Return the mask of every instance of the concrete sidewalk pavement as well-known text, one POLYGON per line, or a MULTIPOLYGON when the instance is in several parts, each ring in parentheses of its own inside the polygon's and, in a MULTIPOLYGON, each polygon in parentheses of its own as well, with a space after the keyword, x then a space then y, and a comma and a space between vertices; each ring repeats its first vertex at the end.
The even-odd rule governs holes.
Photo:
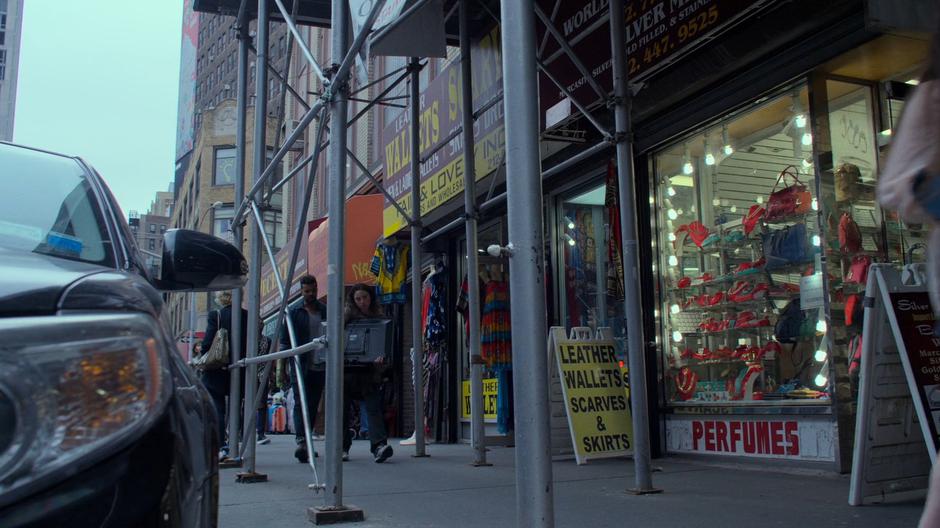
MULTIPOLYGON (((765 468, 758 464, 713 465, 681 458, 654 459, 652 466, 663 469, 653 474, 654 485, 665 490, 662 494, 635 496, 624 491, 634 485, 633 462, 614 458, 577 466, 573 459, 553 463, 556 527, 762 527, 786 526, 884 528, 917 526, 924 498, 854 508, 847 505, 849 476, 811 471, 788 471, 765 468)), ((472 454, 469 445, 428 445, 429 458, 413 458, 414 448, 401 448, 394 439, 395 455, 384 464, 374 464, 366 441, 355 441, 349 462, 344 463, 344 503, 363 508, 367 521, 350 526, 373 527, 515 527, 516 500, 512 448, 493 447, 487 454, 492 467, 471 467, 472 454)), ((268 475, 269 482, 248 484, 234 482, 238 469, 222 469, 220 523, 223 528, 296 528, 312 526, 306 516, 307 508, 321 505, 324 499, 307 488, 313 480, 309 467, 293 459, 294 436, 273 435, 271 444, 257 447, 257 471, 268 475)), ((316 449, 322 453, 324 443, 316 441, 316 449)), ((321 478, 324 473, 321 457, 318 461, 321 478)))

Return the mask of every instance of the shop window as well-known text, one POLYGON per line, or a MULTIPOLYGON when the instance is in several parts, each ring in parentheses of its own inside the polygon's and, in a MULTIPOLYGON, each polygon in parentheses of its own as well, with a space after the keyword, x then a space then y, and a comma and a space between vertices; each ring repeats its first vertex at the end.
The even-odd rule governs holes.
POLYGON ((653 273, 659 277, 659 306, 655 313, 659 330, 656 340, 662 352, 668 402, 674 405, 787 405, 828 404, 830 394, 826 315, 819 219, 813 151, 814 144, 806 87, 797 87, 717 123, 662 150, 654 156, 657 213, 653 232, 657 234, 658 259, 653 273))
POLYGON ((230 205, 215 208, 212 214, 213 216, 213 235, 231 241, 232 237, 230 229, 234 215, 234 207, 230 205))

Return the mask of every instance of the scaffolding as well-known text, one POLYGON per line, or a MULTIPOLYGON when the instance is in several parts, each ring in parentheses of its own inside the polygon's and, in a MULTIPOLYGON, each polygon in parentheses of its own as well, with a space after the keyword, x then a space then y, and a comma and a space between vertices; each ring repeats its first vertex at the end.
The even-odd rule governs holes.
MULTIPOLYGON (((265 480, 256 472, 254 419, 275 359, 289 358, 299 371, 301 355, 318 348, 327 348, 325 401, 326 441, 322 481, 313 455, 308 458, 314 482, 309 487, 324 496, 323 505, 309 511, 313 521, 362 520, 362 513, 344 505, 342 468, 344 336, 344 307, 346 159, 354 163, 405 219, 411 238, 414 364, 422 365, 420 303, 422 243, 465 223, 468 269, 477 269, 477 222, 482 212, 505 202, 508 215, 509 243, 498 250, 509 258, 513 337, 516 456, 517 525, 549 527, 554 525, 552 475, 549 439, 548 362, 545 354, 547 341, 541 180, 613 148, 617 159, 623 251, 627 347, 631 382, 636 493, 652 493, 645 357, 641 324, 631 122, 631 89, 627 73, 624 0, 610 0, 608 17, 612 46, 614 90, 611 95, 600 86, 547 15, 531 0, 500 1, 498 16, 484 0, 455 0, 445 3, 445 26, 456 12, 462 77, 462 125, 436 147, 462 136, 466 174, 475 175, 473 121, 494 104, 504 104, 506 192, 477 204, 474 177, 464 178, 464 215, 432 233, 424 233, 420 209, 419 74, 426 61, 410 56, 406 67, 357 88, 357 93, 393 77, 393 83, 372 100, 351 98, 350 79, 355 63, 383 9, 386 0, 326 1, 300 0, 258 0, 254 12, 247 0, 203 0, 201 10, 233 13, 238 37, 235 213, 232 225, 236 245, 241 245, 243 229, 249 229, 250 273, 247 287, 248 343, 258 343, 262 248, 271 264, 280 297, 274 343, 282 327, 286 328, 291 348, 259 356, 255 346, 241 347, 240 318, 233 318, 232 350, 248 350, 232 367, 229 421, 230 448, 244 468, 245 481, 265 480), (411 212, 405 211, 346 144, 346 130, 404 81, 409 79, 411 212), (327 334, 309 343, 298 343, 287 308, 320 156, 326 149, 328 162, 329 254, 327 277, 327 334), (601 134, 604 140, 544 172, 541 167, 537 71, 543 72, 601 134), (481 10, 501 26, 503 91, 474 111, 471 94, 470 9, 481 10), (307 179, 286 275, 282 276, 265 231, 259 204, 306 168, 307 179), (324 89, 311 106, 288 82, 288 75, 267 62, 269 24, 272 15, 289 25, 288 45, 292 39, 324 89), (613 129, 608 128, 547 69, 536 41, 536 18, 601 99, 614 113, 613 129), (285 138, 270 160, 266 159, 265 125, 269 69, 306 112, 285 138), (251 185, 245 193, 248 52, 256 53, 254 145, 251 185), (323 67, 302 37, 297 24, 320 24, 330 19, 332 58, 323 67), (269 185, 280 162, 311 125, 316 127, 313 151, 276 185, 269 185), (348 25, 351 2, 368 13, 354 37, 348 25), (240 383, 236 382, 243 374, 246 388, 243 423, 239 426, 240 383), (257 45, 252 47, 248 27, 251 16, 257 17, 257 45), (367 106, 350 119, 348 101, 365 101, 367 106), (256 369, 263 364, 260 386, 256 369)), ((479 289, 469 288, 471 391, 471 447, 474 466, 487 466, 484 432, 479 289)), ((422 375, 414 376, 416 457, 427 456, 424 429, 420 425, 424 404, 422 375)), ((380 30, 385 35, 430 1, 416 0, 380 30)), ((308 453, 313 454, 311 412, 304 397, 300 398, 308 453)), ((240 307, 243 295, 240 289, 233 293, 233 304, 240 307)), ((302 376, 296 376, 300 394, 305 394, 302 376)))

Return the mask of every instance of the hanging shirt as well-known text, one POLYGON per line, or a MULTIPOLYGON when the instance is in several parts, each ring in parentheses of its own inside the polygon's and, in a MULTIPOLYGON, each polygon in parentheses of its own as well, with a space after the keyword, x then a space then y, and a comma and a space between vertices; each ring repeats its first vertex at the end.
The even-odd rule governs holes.
POLYGON ((410 251, 407 244, 388 245, 383 243, 378 245, 375 251, 370 268, 371 273, 376 276, 377 300, 383 304, 405 303, 406 299, 405 290, 410 251))
MULTIPOLYGON (((457 300, 456 307, 457 312, 463 316, 465 324, 465 338, 467 343, 469 343, 470 324, 469 311, 469 290, 467 277, 465 275, 460 287, 460 292, 457 300)), ((478 285, 480 294, 479 297, 481 301, 480 311, 482 316, 483 308, 482 303, 484 296, 484 282, 478 279, 478 285)))
POLYGON ((481 327, 482 356, 487 366, 494 368, 511 367, 511 351, 512 347, 508 283, 502 281, 489 281, 485 286, 481 327))
POLYGON ((423 297, 422 312, 423 334, 426 348, 431 349, 440 347, 446 340, 446 316, 444 304, 445 294, 444 274, 439 271, 430 275, 423 284, 423 297))

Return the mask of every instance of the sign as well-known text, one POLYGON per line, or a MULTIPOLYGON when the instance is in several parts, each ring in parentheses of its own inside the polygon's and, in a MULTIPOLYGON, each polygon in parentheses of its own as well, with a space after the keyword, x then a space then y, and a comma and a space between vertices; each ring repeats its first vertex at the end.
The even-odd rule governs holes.
MULTIPOLYGON (((267 259, 262 266, 260 286, 260 315, 264 317, 277 310, 280 304, 280 296, 275 276, 270 263, 267 259)), ((307 238, 303 237, 293 276, 293 280, 287 297, 291 298, 299 294, 300 290, 299 280, 305 275, 307 267, 306 261, 307 251, 307 238)), ((294 240, 290 239, 285 246, 275 256, 282 279, 286 278, 294 240)), ((320 292, 324 294, 324 285, 320 285, 320 292)))
MULTIPOLYGON (((940 414, 940 337, 934 335, 935 320, 926 291, 925 280, 904 284, 898 271, 893 266, 875 264, 869 270, 863 330, 858 407, 849 498, 849 505, 862 505, 866 498, 884 499, 887 494, 923 489, 928 485, 929 472, 938 448, 937 424, 940 414)), ((923 264, 907 267, 913 277, 927 277, 923 264)))
POLYGON ((823 307, 826 293, 824 287, 822 273, 815 273, 812 275, 800 277, 800 305, 801 310, 817 309, 823 307))
MULTIPOLYGON (((498 378, 488 378, 483 380, 483 399, 484 421, 492 423, 496 423, 497 417, 498 378)), ((469 380, 462 381, 462 391, 461 420, 470 420, 471 416, 471 389, 469 380)))
POLYGON ((713 455, 804 460, 831 462, 835 460, 835 440, 833 424, 829 417, 821 419, 758 419, 747 417, 736 418, 720 417, 676 417, 666 418, 666 442, 668 451, 713 455))
MULTIPOLYGON (((650 76, 657 70, 692 49, 696 44, 726 28, 763 2, 759 0, 627 0, 625 7, 625 42, 630 82, 634 82, 650 76)), ((560 2, 553 16, 556 0, 536 0, 539 6, 570 45, 581 62, 606 93, 613 93, 612 66, 608 0, 580 0, 560 2)), ((536 24, 541 55, 552 74, 572 93, 576 100, 587 106, 599 101, 598 95, 542 24, 536 24)), ((540 103, 543 111, 554 106, 566 96, 543 73, 540 78, 540 103)))
POLYGON ((616 356, 616 343, 611 339, 566 339, 563 328, 553 328, 549 346, 553 347, 559 370, 570 431, 578 465, 592 459, 626 455, 632 447, 632 417, 623 374, 616 356))
POLYGON ((183 5, 182 34, 180 52, 180 68, 178 94, 178 106, 176 140, 176 161, 180 159, 193 149, 196 79, 197 55, 199 28, 199 14, 193 11, 192 0, 184 0, 183 5))
MULTIPOLYGON (((381 237, 382 225, 381 213, 384 200, 380 194, 351 196, 345 203, 345 216, 349 222, 344 241, 344 285, 353 285, 359 283, 374 285, 376 277, 370 271, 372 259, 376 249, 376 241, 381 237)), ((307 273, 316 278, 321 293, 325 293, 329 258, 329 217, 320 222, 310 230, 307 247, 307 273)))
MULTIPOLYGON (((462 96, 460 62, 452 62, 433 80, 420 96, 419 148, 421 157, 425 157, 462 125, 462 96)), ((459 135, 429 157, 420 167, 420 211, 424 215, 463 193, 464 184, 463 137, 459 135)), ((406 109, 383 130, 384 176, 385 187, 405 211, 411 211, 411 135, 410 112, 406 109)), ((498 26, 471 47, 473 108, 480 108, 500 92, 502 83, 499 30, 498 26)), ((505 146, 502 104, 495 104, 473 122, 476 179, 480 180, 498 167, 504 158, 505 146)), ((405 220, 391 203, 387 203, 383 214, 384 236, 390 236, 405 227, 405 220)))

